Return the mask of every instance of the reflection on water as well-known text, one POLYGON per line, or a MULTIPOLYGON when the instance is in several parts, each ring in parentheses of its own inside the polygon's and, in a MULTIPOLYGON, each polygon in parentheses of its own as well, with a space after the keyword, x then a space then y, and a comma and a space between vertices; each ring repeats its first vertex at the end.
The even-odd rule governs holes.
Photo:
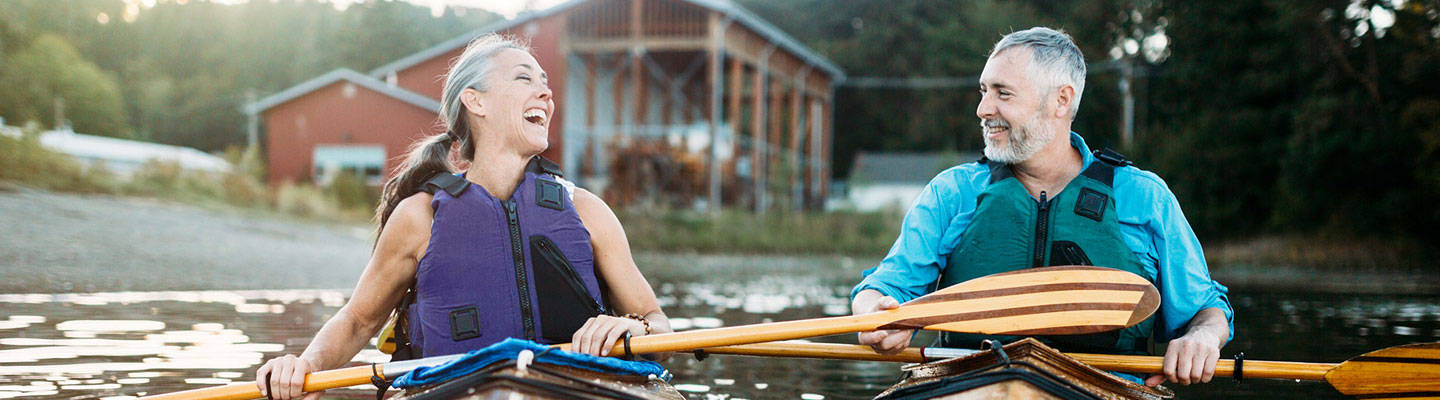
MULTIPOLYGON (((335 290, 140 292, 40 295, 0 295, 0 398, 120 398, 253 380, 251 374, 263 359, 286 353, 299 353, 318 329, 343 303, 347 291, 335 290)), ((676 329, 694 329, 846 314, 849 288, 857 274, 840 258, 719 258, 661 257, 641 261, 676 329)), ((1232 290, 1240 333, 1223 352, 1226 356, 1245 350, 1249 359, 1336 362, 1379 348, 1440 339, 1440 301, 1432 297, 1374 297, 1291 294, 1251 294, 1232 290)), ((728 356, 713 356, 700 360, 689 354, 678 354, 667 362, 678 390, 694 399, 858 399, 871 397, 898 379, 898 365, 886 363, 728 356)), ((1176 388, 1183 398, 1341 398, 1324 383, 1248 380, 1241 384, 1219 377, 1213 384, 1176 388)), ((373 388, 361 387, 329 393, 358 398, 373 396, 373 388)), ((389 357, 368 349, 353 359, 358 362, 383 362, 389 357)), ((851 342, 853 335, 814 339, 831 342, 851 342)))

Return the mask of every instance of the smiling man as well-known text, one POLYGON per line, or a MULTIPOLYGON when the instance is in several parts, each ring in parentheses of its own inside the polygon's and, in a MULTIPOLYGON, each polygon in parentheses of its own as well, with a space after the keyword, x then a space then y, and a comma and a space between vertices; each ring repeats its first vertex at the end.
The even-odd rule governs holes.
MULTIPOLYGON (((1039 27, 1008 34, 995 46, 980 77, 981 102, 976 110, 985 144, 982 160, 953 167, 933 178, 904 218, 902 231, 886 257, 852 291, 852 311, 857 315, 890 309, 936 289, 989 274, 1051 265, 1096 265, 1133 272, 1151 281, 1161 291, 1162 305, 1156 316, 1131 328, 1104 334, 1041 338, 1053 346, 1066 351, 1144 354, 1156 343, 1166 343, 1164 372, 1143 381, 1152 386, 1166 381, 1185 384, 1211 381, 1220 350, 1233 334, 1233 312, 1226 296, 1227 289, 1210 278, 1200 245, 1171 191, 1157 175, 1132 166, 1121 155, 1107 150, 1092 152, 1079 134, 1070 131, 1084 89, 1086 68, 1082 54, 1066 33, 1039 27)), ((908 346, 914 331, 886 330, 860 333, 858 340, 882 353, 895 353, 908 346)), ((976 348, 984 336, 949 334, 941 335, 941 346, 976 348)))

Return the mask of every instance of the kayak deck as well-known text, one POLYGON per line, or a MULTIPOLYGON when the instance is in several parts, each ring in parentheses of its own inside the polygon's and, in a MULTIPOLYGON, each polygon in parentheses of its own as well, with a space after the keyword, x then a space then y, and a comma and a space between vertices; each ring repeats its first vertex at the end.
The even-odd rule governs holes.
POLYGON ((1004 346, 998 351, 984 351, 960 358, 911 365, 904 367, 905 379, 878 395, 875 399, 963 399, 967 400, 1048 399, 1164 400, 1173 398, 1173 393, 1162 387, 1147 387, 1091 367, 1072 358, 1031 338, 1026 338, 1004 346))
POLYGON ((394 398, 412 400, 457 399, 579 399, 589 400, 610 399, 643 400, 684 400, 683 396, 670 385, 660 378, 610 374, 563 366, 546 364, 531 364, 526 368, 520 369, 514 361, 500 361, 470 374, 437 384, 405 390, 394 398))

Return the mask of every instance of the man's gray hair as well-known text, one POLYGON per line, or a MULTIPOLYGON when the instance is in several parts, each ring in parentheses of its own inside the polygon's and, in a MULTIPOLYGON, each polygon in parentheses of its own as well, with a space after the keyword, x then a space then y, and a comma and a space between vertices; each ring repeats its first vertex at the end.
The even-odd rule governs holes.
POLYGON ((1036 27, 1025 30, 1011 33, 1003 37, 995 46, 990 55, 991 58, 1008 49, 1021 46, 1032 49, 1032 56, 1029 66, 1030 75, 1038 80, 1037 84, 1042 95, 1066 85, 1073 86, 1075 95, 1070 105, 1071 118, 1074 119, 1079 106, 1085 83, 1087 68, 1082 54, 1069 35, 1063 32, 1044 27, 1036 27))

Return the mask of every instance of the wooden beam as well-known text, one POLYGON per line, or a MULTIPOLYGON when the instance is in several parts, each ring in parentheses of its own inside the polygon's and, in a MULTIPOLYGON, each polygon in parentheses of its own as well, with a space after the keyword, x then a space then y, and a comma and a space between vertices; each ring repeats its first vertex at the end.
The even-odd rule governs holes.
POLYGON ((727 119, 733 131, 731 143, 731 156, 736 158, 739 154, 738 150, 739 140, 741 132, 741 115, 740 111, 741 103, 741 96, 743 89, 743 80, 744 66, 741 60, 737 58, 731 58, 730 69, 730 81, 728 97, 728 102, 727 119))
POLYGON ((821 134, 821 159, 819 164, 820 170, 820 194, 818 202, 818 208, 823 210, 825 205, 825 200, 828 198, 831 175, 831 154, 833 142, 833 110, 834 102, 827 99, 823 102, 822 113, 819 119, 822 125, 821 134))
POLYGON ((822 125, 820 121, 823 117, 823 110, 821 106, 821 100, 817 98, 812 98, 809 106, 810 110, 807 114, 810 130, 810 144, 807 148, 807 155, 810 159, 807 183, 807 207, 814 208, 820 193, 819 177, 820 173, 820 153, 822 125))
POLYGON ((799 72, 801 78, 795 80, 792 84, 790 94, 790 140, 789 159, 790 167, 788 183, 791 194, 792 209, 797 211, 803 208, 803 185, 800 181, 801 170, 802 166, 800 155, 800 150, 802 145, 803 129, 801 116, 802 112, 802 103, 804 96, 804 74, 808 73, 810 69, 805 69, 799 72))
POLYGON ((570 45, 571 51, 579 53, 608 53, 627 52, 639 47, 651 52, 692 51, 705 51, 710 47, 708 41, 705 37, 657 37, 651 36, 635 38, 631 37, 607 38, 574 38, 570 45))
POLYGON ((766 81, 768 71, 766 66, 769 56, 775 50, 773 45, 763 51, 753 78, 751 109, 751 132, 752 136, 751 157, 751 176, 754 187, 753 191, 754 201, 754 212, 763 213, 766 208, 766 163, 768 156, 768 135, 766 131, 766 105, 768 85, 766 81))
POLYGON ((708 56, 710 97, 708 118, 709 122, 710 149, 708 161, 708 173, 709 177, 706 208, 712 215, 719 212, 721 208, 721 194, 718 131, 719 128, 723 90, 723 57, 725 32, 732 21, 727 19, 722 21, 719 12, 710 11, 708 15, 709 39, 708 56))
POLYGON ((782 126, 782 115, 784 111, 785 97, 785 88, 781 80, 772 78, 769 93, 768 100, 770 108, 766 118, 769 123, 767 131, 768 136, 767 147, 772 149, 768 152, 766 164, 772 170, 777 166, 784 149, 782 126))
MULTIPOLYGON (((726 53, 733 58, 739 58, 749 63, 759 65, 762 54, 768 46, 774 46, 766 38, 743 28, 726 30, 726 53)), ((806 86, 809 95, 830 101, 830 78, 822 73, 813 73, 808 75, 811 80, 806 86)), ((795 78, 795 68, 785 68, 771 71, 771 75, 781 79, 789 80, 795 78)))
POLYGON ((613 120, 614 129, 618 132, 624 124, 625 110, 625 92, 626 68, 630 66, 629 62, 630 58, 622 55, 618 58, 618 65, 613 83, 612 95, 613 107, 614 107, 613 120))
POLYGON ((631 35, 632 39, 637 40, 642 36, 644 31, 643 26, 643 17, 642 12, 644 5, 644 0, 631 0, 630 21, 631 35))

